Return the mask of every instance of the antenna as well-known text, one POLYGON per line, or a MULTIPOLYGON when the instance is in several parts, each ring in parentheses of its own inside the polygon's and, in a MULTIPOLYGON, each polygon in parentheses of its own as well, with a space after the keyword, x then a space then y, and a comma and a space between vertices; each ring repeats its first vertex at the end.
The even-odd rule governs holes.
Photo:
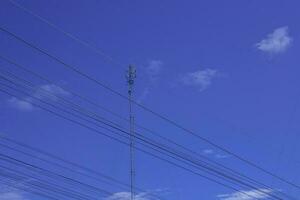
POLYGON ((131 196, 131 200, 134 200, 135 198, 135 193, 134 188, 135 188, 134 184, 135 178, 134 156, 134 116, 132 110, 132 96, 133 90, 134 80, 136 77, 136 69, 131 65, 129 65, 126 78, 127 78, 128 87, 128 91, 129 109, 129 122, 130 128, 129 126, 130 132, 130 182, 131 196))

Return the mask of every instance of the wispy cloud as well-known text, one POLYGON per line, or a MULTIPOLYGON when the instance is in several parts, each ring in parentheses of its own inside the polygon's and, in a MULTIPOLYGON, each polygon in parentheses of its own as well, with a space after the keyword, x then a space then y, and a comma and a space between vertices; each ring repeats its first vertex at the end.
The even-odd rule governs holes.
MULTIPOLYGON (((1 185, 0 198, 2 200, 30 200, 24 196, 26 195, 24 195, 21 191, 16 189, 12 189, 7 186, 1 184, 0 187, 1 185)), ((15 184, 17 184, 16 182, 15 184)))
POLYGON ((58 86, 53 84, 44 84, 46 85, 41 85, 36 87, 32 93, 32 97, 28 96, 21 98, 12 97, 8 99, 8 103, 13 107, 21 111, 29 112, 34 110, 34 106, 33 104, 35 100, 33 99, 35 98, 47 100, 57 101, 57 96, 65 97, 70 96, 70 93, 58 86))
POLYGON ((146 99, 150 92, 150 86, 146 86, 148 87, 144 88, 141 94, 138 98, 137 102, 141 103, 142 101, 146 99))
POLYGON ((220 154, 216 152, 212 149, 203 149, 201 152, 202 154, 206 156, 210 156, 215 158, 218 159, 223 159, 231 157, 229 156, 231 155, 221 154, 220 154))
POLYGON ((212 149, 204 149, 200 152, 204 155, 206 156, 210 156, 213 157, 217 159, 223 159, 231 157, 230 155, 222 154, 220 154, 216 152, 212 149))
POLYGON ((30 102, 28 98, 23 99, 19 99, 15 97, 11 97, 8 101, 9 104, 13 107, 21 111, 27 111, 25 112, 32 111, 34 110, 34 107, 30 102))
MULTIPOLYGON (((170 192, 170 190, 166 188, 162 189, 160 189, 148 190, 144 192, 142 192, 135 194, 134 199, 137 200, 154 200, 161 199, 157 196, 163 197, 161 196, 168 195, 170 192)), ((130 200, 131 198, 131 193, 129 192, 124 191, 122 192, 117 192, 107 197, 103 199, 105 200, 130 200)))
POLYGON ((261 199, 265 199, 270 198, 270 196, 273 192, 272 190, 266 189, 259 189, 255 190, 252 190, 236 192, 228 194, 223 194, 217 195, 217 198, 221 200, 248 200, 261 199))
POLYGON ((151 89, 156 83, 163 68, 164 63, 160 60, 151 60, 149 62, 145 68, 146 73, 147 77, 148 84, 147 85, 144 89, 142 93, 139 97, 137 101, 140 102, 144 100, 149 94, 151 90, 151 89))
MULTIPOLYGON (((52 84, 44 84, 46 85, 42 85, 38 87, 38 90, 42 90, 49 92, 53 94, 58 95, 67 96, 71 94, 67 91, 56 85, 52 84)), ((40 91, 36 91, 38 92, 40 91)))
POLYGON ((9 178, 3 178, 2 180, 3 182, 4 183, 0 184, 0 199, 3 200, 30 200, 26 197, 26 193, 25 193, 20 189, 16 189, 19 188, 28 188, 28 186, 26 183, 31 181, 33 179, 29 178, 24 178, 17 180, 12 180, 9 178), (12 184, 15 187, 11 187, 12 184), (6 185, 7 184, 9 185, 6 185))
POLYGON ((36 88, 36 90, 33 95, 38 98, 43 99, 50 99, 54 101, 58 100, 57 99, 56 95, 57 96, 65 97, 70 96, 70 93, 67 91, 56 85, 52 84, 44 84, 46 85, 41 85, 36 88))
POLYGON ((219 159, 223 159, 231 157, 230 155, 220 154, 215 154, 215 158, 219 159))
MULTIPOLYGON (((104 199, 107 200, 130 200, 131 198, 131 193, 129 192, 118 192, 104 199)), ((142 193, 136 194, 134 199, 137 200, 150 200, 150 198, 148 194, 149 193, 144 192, 142 193)))
POLYGON ((146 67, 146 73, 148 74, 150 81, 155 81, 158 77, 162 70, 163 66, 163 62, 160 60, 151 60, 146 67))
POLYGON ((202 153, 206 155, 213 154, 214 154, 214 151, 211 149, 206 149, 202 150, 202 153))
POLYGON ((4 192, 0 193, 0 199, 3 200, 27 200, 29 199, 25 198, 23 194, 18 192, 12 191, 10 192, 4 192))
POLYGON ((193 72, 188 73, 181 78, 181 82, 185 85, 190 86, 194 86, 198 88, 199 88, 200 91, 202 91, 206 89, 212 84, 212 80, 219 74, 217 70, 208 68, 206 69, 200 70, 193 72))
POLYGON ((256 45, 257 48, 262 51, 268 53, 272 54, 276 54, 280 53, 285 52, 292 43, 293 40, 291 36, 289 36, 289 31, 287 26, 285 27, 281 27, 276 29, 264 39, 258 43, 256 45))

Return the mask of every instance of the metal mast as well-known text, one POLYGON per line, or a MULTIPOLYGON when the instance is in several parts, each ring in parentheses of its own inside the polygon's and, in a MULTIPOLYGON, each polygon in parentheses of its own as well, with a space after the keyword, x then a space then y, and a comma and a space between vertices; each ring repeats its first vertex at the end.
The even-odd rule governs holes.
POLYGON ((135 194, 134 188, 135 188, 134 184, 135 178, 134 158, 134 117, 132 111, 132 96, 133 90, 134 80, 136 77, 136 69, 131 65, 130 64, 127 73, 128 92, 129 107, 129 111, 130 139, 130 179, 131 185, 130 183, 131 195, 131 200, 134 200, 135 194))

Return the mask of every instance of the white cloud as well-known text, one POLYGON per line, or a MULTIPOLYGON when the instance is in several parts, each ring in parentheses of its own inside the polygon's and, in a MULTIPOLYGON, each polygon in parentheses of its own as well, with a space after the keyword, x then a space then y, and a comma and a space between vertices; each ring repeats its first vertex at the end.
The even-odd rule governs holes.
POLYGON ((150 91, 150 87, 146 87, 146 89, 145 87, 141 94, 138 98, 137 102, 141 103, 144 99, 145 100, 148 95, 149 95, 150 91))
MULTIPOLYGON (((130 192, 118 192, 104 199, 107 200, 130 200, 131 194, 130 192)), ((150 198, 146 192, 144 192, 142 193, 136 194, 134 199, 137 200, 150 200, 150 198)))
POLYGON ((215 152, 211 149, 205 149, 201 152, 204 154, 208 155, 209 154, 213 154, 215 152))
POLYGON ((24 195, 20 194, 22 193, 14 192, 2 192, 4 193, 0 193, 0 199, 3 200, 29 200, 25 198, 24 195))
POLYGON ((56 96, 67 97, 65 96, 70 96, 70 93, 67 91, 56 85, 52 84, 46 84, 44 85, 38 86, 35 92, 34 91, 34 96, 41 99, 50 99, 54 101, 58 100, 56 96))
POLYGON ((9 104, 15 108, 22 111, 30 111, 34 110, 34 106, 27 100, 29 99, 26 99, 24 100, 13 97, 11 97, 8 101, 9 104))
POLYGON ((268 35, 267 38, 263 39, 263 40, 256 44, 257 48, 262 51, 265 52, 272 54, 275 54, 285 52, 287 49, 291 44, 293 40, 292 37, 289 36, 288 27, 282 27, 275 29, 274 32, 268 35))
POLYGON ((208 88, 211 84, 213 79, 218 75, 218 71, 213 69, 207 68, 208 69, 200 70, 199 70, 195 72, 188 73, 184 76, 183 76, 181 80, 183 83, 184 84, 188 86, 195 86, 197 87, 202 91, 208 88))
POLYGON ((157 78, 157 77, 161 71, 163 67, 163 62, 160 60, 151 60, 148 64, 146 68, 146 71, 147 73, 150 77, 150 79, 157 78))
MULTIPOLYGON (((35 88, 36 89, 32 92, 32 96, 39 99, 49 100, 56 101, 58 100, 56 96, 66 97, 71 95, 71 94, 60 87, 56 85, 52 84, 44 84, 46 85, 41 85, 35 88)), ((33 98, 28 96, 28 97, 21 98, 17 98, 13 97, 8 100, 8 103, 15 108, 21 111, 33 111, 34 109, 34 104, 33 106, 34 101, 37 101, 33 98)))
POLYGON ((216 153, 215 158, 219 159, 223 159, 231 157, 228 155, 221 154, 217 154, 216 153))
POLYGON ((206 156, 210 156, 215 158, 218 159, 225 159, 230 157, 230 155, 221 154, 217 153, 212 149, 203 149, 201 153, 206 156))
POLYGON ((144 99, 146 99, 149 94, 151 90, 156 84, 160 74, 163 68, 164 63, 160 60, 151 60, 145 68, 148 80, 146 81, 148 82, 146 87, 144 89, 139 97, 138 96, 137 102, 141 103, 144 99))
POLYGON ((252 190, 236 192, 229 194, 225 194, 217 195, 217 198, 223 200, 247 200, 262 199, 266 199, 270 197, 270 193, 271 195, 273 192, 272 190, 266 189, 258 189, 256 190, 252 190))

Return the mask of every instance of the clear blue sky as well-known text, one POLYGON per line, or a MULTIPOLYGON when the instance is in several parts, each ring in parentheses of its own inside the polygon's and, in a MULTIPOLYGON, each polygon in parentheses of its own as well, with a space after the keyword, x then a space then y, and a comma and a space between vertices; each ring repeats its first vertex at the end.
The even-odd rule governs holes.
MULTIPOLYGON (((137 68, 137 76, 134 95, 137 101, 155 110, 238 154, 291 181, 300 184, 299 130, 300 68, 299 54, 300 50, 299 1, 268 0, 222 1, 211 0, 197 1, 120 1, 45 1, 29 0, 17 2, 56 25, 98 48, 121 63, 123 67, 106 61, 100 56, 26 13, 5 0, 0 2, 0 25, 57 56, 126 95, 125 71, 128 64, 134 64, 137 68)), ((105 173, 128 183, 128 148, 73 124, 62 120, 41 110, 20 104, 17 100, 0 93, 0 132, 10 137, 105 173)), ((208 200, 221 199, 220 194, 229 194, 234 192, 155 159, 137 152, 136 159, 136 184, 147 190, 165 190, 164 194, 167 199, 203 199, 208 200)), ((10 37, 0 31, 0 54, 13 59, 59 84, 78 92, 127 117, 127 102, 113 95, 10 37)), ((136 121, 201 153, 296 197, 300 196, 300 192, 289 186, 252 168, 192 137, 135 107, 136 121)), ((45 84, 1 61, 1 67, 13 70, 18 75, 31 80, 39 87, 45 84)), ((121 192, 108 187, 112 192, 121 192)), ((36 198, 28 196, 29 200, 36 198)), ((119 123, 124 123, 114 118, 119 123)))

